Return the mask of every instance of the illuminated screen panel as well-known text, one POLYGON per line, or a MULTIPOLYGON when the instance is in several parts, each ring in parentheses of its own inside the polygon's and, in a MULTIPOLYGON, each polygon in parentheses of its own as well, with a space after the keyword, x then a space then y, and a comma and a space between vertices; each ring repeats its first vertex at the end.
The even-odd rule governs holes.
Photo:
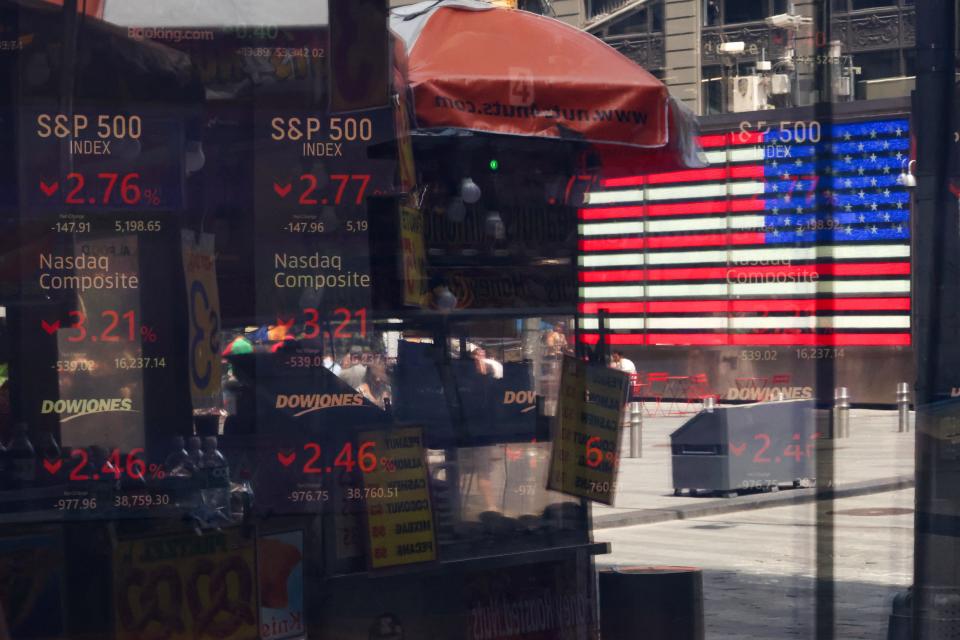
POLYGON ((179 430, 190 423, 189 407, 180 382, 184 351, 180 336, 183 282, 177 253, 168 248, 179 239, 178 218, 190 204, 184 187, 193 147, 186 138, 194 113, 176 106, 161 109, 131 85, 135 100, 95 106, 101 86, 82 84, 75 107, 64 107, 50 97, 50 86, 37 84, 17 112, 19 260, 21 297, 10 313, 16 341, 12 361, 16 384, 12 400, 16 414, 31 430, 21 435, 21 449, 39 451, 42 461, 24 469, 20 482, 29 487, 17 501, 3 503, 3 512, 18 511, 26 504, 52 517, 88 517, 106 514, 133 515, 148 507, 170 507, 176 500, 157 442, 170 439, 156 425, 179 430))
POLYGON ((285 3, 282 11, 263 3, 247 1, 237 2, 222 0, 200 3, 184 0, 174 0, 161 3, 144 0, 128 0, 123 2, 106 2, 103 12, 103 19, 117 25, 153 28, 208 26, 236 26, 245 29, 250 25, 265 27, 280 25, 304 25, 319 26, 326 25, 329 20, 328 2, 312 2, 308 0, 297 0, 285 3))
POLYGON ((47 215, 60 212, 111 211, 142 212, 180 209, 183 205, 183 160, 185 153, 183 113, 178 119, 171 109, 165 113, 146 114, 144 109, 119 110, 115 109, 88 110, 65 113, 53 104, 46 108, 24 109, 21 115, 20 143, 23 149, 21 169, 20 202, 25 215, 47 215))
MULTIPOLYGON (((256 238, 254 260, 256 314, 260 324, 269 327, 265 341, 269 351, 256 356, 258 432, 269 439, 269 444, 256 450, 259 507, 275 512, 314 512, 330 499, 340 506, 337 525, 360 531, 358 504, 347 499, 347 492, 363 484, 355 466, 341 464, 364 444, 354 436, 359 425, 382 425, 387 418, 383 410, 367 401, 356 389, 362 381, 341 379, 328 368, 351 352, 361 350, 370 358, 377 343, 371 312, 372 279, 370 263, 368 202, 393 190, 394 162, 369 159, 369 148, 393 134, 390 110, 371 110, 340 115, 300 112, 260 105, 255 116, 254 194, 256 238)), ((232 357, 231 366, 240 371, 255 363, 232 357)), ((339 555, 357 556, 356 543, 339 555)))
MULTIPOLYGON (((567 198, 574 190, 569 146, 527 150, 524 160, 553 153, 535 181, 514 153, 481 158, 488 197, 459 222, 424 204, 429 189, 448 204, 446 182, 463 187, 457 140, 434 159, 445 168, 428 181, 415 166, 403 103, 399 79, 386 29, 386 0, 291 3, 269 21, 255 2, 210 3, 194 13, 188 3, 108 2, 98 4, 108 22, 83 18, 74 43, 49 8, 22 10, 30 69, 14 75, 15 97, 8 106, 0 96, 0 137, 14 150, 0 192, 10 251, 0 274, 0 522, 69 523, 69 574, 84 575, 88 560, 100 568, 91 592, 107 594, 88 617, 106 621, 118 639, 149 635, 246 637, 255 632, 259 596, 263 637, 299 637, 314 586, 285 597, 290 582, 274 565, 318 567, 327 575, 410 568, 478 555, 473 540, 529 531, 517 547, 528 551, 586 541, 587 513, 581 504, 546 488, 550 444, 535 387, 556 388, 555 367, 535 365, 530 356, 544 326, 529 308, 568 313, 575 294, 569 257, 575 232, 567 198), (426 285, 443 275, 470 316, 451 324, 427 296, 426 285), (238 622, 232 628, 199 611, 228 581, 238 622), (149 573, 168 597, 169 617, 148 620, 150 593, 140 588, 149 573), (108 543, 87 544, 71 532, 83 528, 92 539, 106 523, 123 519, 108 543), (408 291, 399 291, 400 240, 406 260, 408 291), (433 217, 401 227, 401 205, 410 218, 433 217), (455 258, 429 265, 427 250, 449 257, 455 258), (436 413, 410 414, 413 406, 429 405, 436 413), (463 397, 452 408, 446 392, 463 397)), ((568 343, 557 329, 550 356, 556 362, 568 343)), ((589 554, 577 550, 576 565, 589 566, 589 554)))
POLYGON ((888 118, 831 125, 799 121, 783 130, 768 127, 701 136, 709 164, 704 169, 601 180, 580 211, 580 311, 584 314, 585 342, 597 342, 598 311, 609 310, 612 345, 801 346, 906 346, 910 344, 910 202, 908 190, 896 181, 910 155, 909 122, 904 118, 888 118), (832 160, 818 163, 814 153, 818 141, 832 146, 832 160), (828 188, 818 189, 817 181, 828 181, 828 188))

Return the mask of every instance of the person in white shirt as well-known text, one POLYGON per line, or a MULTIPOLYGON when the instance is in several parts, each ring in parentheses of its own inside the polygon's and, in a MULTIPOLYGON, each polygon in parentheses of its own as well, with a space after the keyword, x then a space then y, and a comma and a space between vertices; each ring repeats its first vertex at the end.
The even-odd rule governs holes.
POLYGON ((611 367, 628 373, 636 373, 636 368, 633 362, 623 356, 622 352, 618 351, 613 351, 611 359, 611 367))
POLYGON ((495 379, 503 379, 503 365, 494 359, 486 357, 486 352, 482 347, 478 347, 472 352, 477 365, 477 371, 482 375, 490 375, 495 379))
POLYGON ((338 362, 337 364, 330 355, 325 355, 322 362, 324 367, 335 375, 339 376, 341 372, 341 366, 338 362))

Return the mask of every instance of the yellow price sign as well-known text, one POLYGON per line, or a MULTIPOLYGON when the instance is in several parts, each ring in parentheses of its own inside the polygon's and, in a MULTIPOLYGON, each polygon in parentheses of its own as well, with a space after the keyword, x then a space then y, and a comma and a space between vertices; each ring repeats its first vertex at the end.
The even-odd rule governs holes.
POLYGON ((437 558, 435 533, 421 428, 404 428, 385 431, 377 431, 361 434, 361 440, 375 443, 373 449, 381 456, 375 470, 364 474, 364 498, 366 502, 371 568, 376 569, 432 561, 437 558))
POLYGON ((409 306, 422 306, 422 302, 426 289, 427 280, 423 214, 420 210, 408 204, 402 204, 400 209, 404 288, 403 303, 409 306))
POLYGON ((553 448, 548 488, 606 504, 613 504, 619 467, 619 454, 622 436, 623 414, 629 387, 629 374, 598 365, 592 365, 571 357, 565 357, 563 361, 557 415, 557 427, 553 435, 553 448))
POLYGON ((188 307, 189 348, 189 378, 194 409, 216 407, 220 400, 221 362, 219 336, 220 326, 220 310, 215 267, 214 236, 210 234, 196 234, 186 229, 182 235, 182 251, 188 307))

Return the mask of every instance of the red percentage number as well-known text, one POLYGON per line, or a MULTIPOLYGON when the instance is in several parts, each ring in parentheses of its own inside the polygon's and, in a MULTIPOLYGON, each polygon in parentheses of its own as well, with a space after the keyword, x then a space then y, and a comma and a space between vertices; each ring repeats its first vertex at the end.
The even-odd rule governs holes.
MULTIPOLYGON (((137 326, 135 312, 132 310, 121 313, 115 310, 103 310, 100 315, 104 325, 99 334, 89 332, 88 325, 88 317, 83 311, 73 310, 68 313, 73 323, 68 328, 77 332, 66 339, 70 342, 76 343, 86 340, 108 342, 118 342, 124 339, 131 342, 139 337, 148 343, 156 342, 157 335, 153 328, 147 325, 137 326)), ((60 320, 51 321, 41 320, 41 329, 51 335, 60 329, 60 320)))
POLYGON ((585 452, 585 461, 587 465, 592 468, 597 468, 605 461, 612 465, 618 464, 618 456, 612 451, 605 451, 595 445, 601 441, 600 436, 593 436, 587 440, 585 452))
MULTIPOLYGON (((306 173, 299 176, 298 180, 304 188, 297 199, 300 205, 311 206, 321 204, 330 204, 339 205, 343 204, 345 196, 352 196, 353 204, 358 205, 362 204, 371 178, 371 174, 330 174, 330 179, 337 183, 335 192, 332 196, 333 202, 329 202, 329 197, 322 197, 318 200, 316 193, 319 187, 318 179, 315 175, 306 173), (359 183, 356 188, 348 191, 348 186, 352 183, 359 183)), ((292 184, 274 181, 273 188, 278 197, 284 199, 292 192, 292 184)))
MULTIPOLYGON (((817 432, 811 435, 805 447, 801 448, 800 443, 802 436, 798 433, 792 434, 791 441, 784 448, 782 452, 783 459, 792 458, 798 462, 805 457, 813 457, 816 445, 814 441, 821 437, 821 433, 817 432)), ((779 455, 773 459, 765 455, 772 443, 770 435, 766 433, 757 433, 752 438, 761 443, 760 447, 753 456, 752 461, 759 464, 782 461, 779 455)), ((730 444, 731 451, 737 456, 741 455, 746 447, 746 443, 736 445, 730 444)))
MULTIPOLYGON (((345 443, 335 458, 333 466, 344 469, 348 472, 352 472, 356 466, 364 473, 370 473, 376 470, 378 465, 381 461, 377 457, 374 451, 375 442, 367 441, 360 444, 355 455, 352 443, 345 443)), ((302 447, 305 452, 313 452, 301 469, 304 474, 318 474, 333 470, 328 467, 316 466, 322 457, 322 448, 318 443, 308 442, 302 447)))
MULTIPOLYGON (((131 478, 142 479, 148 477, 159 480, 166 477, 166 473, 160 464, 148 464, 139 457, 144 453, 144 448, 135 448, 125 455, 121 453, 119 449, 113 449, 99 470, 92 465, 88 451, 79 447, 70 451, 70 458, 76 460, 75 466, 71 469, 68 478, 72 481, 86 481, 99 479, 101 473, 105 476, 111 475, 116 479, 120 479, 124 473, 131 478)), ((50 475, 56 475, 61 467, 60 462, 46 460, 44 466, 50 475)))
MULTIPOLYGON (((136 205, 144 199, 151 204, 159 204, 159 192, 155 190, 149 190, 145 193, 138 184, 141 177, 139 173, 132 173, 122 174, 111 172, 97 173, 97 184, 91 187, 92 192, 98 194, 84 197, 83 193, 87 187, 87 179, 82 173, 71 172, 66 175, 66 184, 64 188, 66 192, 65 203, 74 205, 93 204, 111 204, 114 194, 118 194, 121 203, 129 205, 136 205)), ((55 181, 50 183, 40 180, 40 188, 45 197, 50 198, 59 190, 59 183, 55 181)))
MULTIPOLYGON (((366 309, 361 308, 354 311, 344 308, 336 308, 333 313, 337 325, 331 337, 339 339, 349 339, 355 335, 345 329, 355 318, 359 323, 359 331, 356 335, 360 337, 367 337, 367 316, 366 309)), ((303 338, 310 339, 319 337, 321 333, 320 320, 320 312, 315 308, 305 308, 304 313, 305 317, 303 338)), ((329 334, 326 330, 324 333, 329 334)))

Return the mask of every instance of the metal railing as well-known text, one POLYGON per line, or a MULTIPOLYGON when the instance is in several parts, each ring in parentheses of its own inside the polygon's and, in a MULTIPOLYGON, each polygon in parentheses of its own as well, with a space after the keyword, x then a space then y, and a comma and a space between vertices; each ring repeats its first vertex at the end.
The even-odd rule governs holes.
POLYGON ((637 0, 591 0, 588 4, 587 20, 591 20, 598 16, 612 13, 628 5, 637 3, 637 0))

